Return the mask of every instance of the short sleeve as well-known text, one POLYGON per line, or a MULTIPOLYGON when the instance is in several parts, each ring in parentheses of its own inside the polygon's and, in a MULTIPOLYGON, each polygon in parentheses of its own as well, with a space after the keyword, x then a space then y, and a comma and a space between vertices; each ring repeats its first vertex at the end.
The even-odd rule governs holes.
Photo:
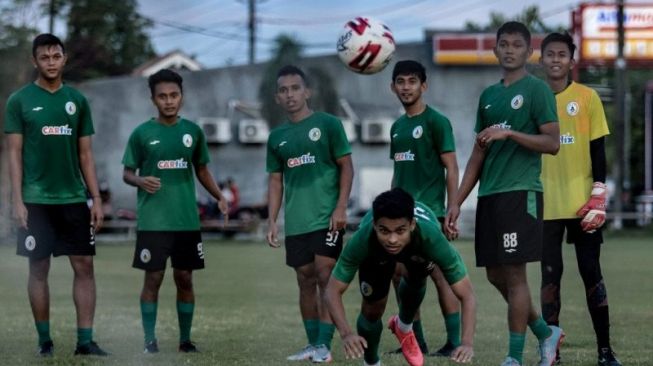
POLYGON ((451 152, 455 152, 455 142, 453 134, 453 130, 449 119, 439 114, 432 123, 433 140, 435 143, 435 147, 439 155, 440 154, 451 152))
POLYGON ((330 139, 330 143, 332 155, 334 159, 338 159, 346 155, 351 154, 351 147, 347 138, 347 136, 341 121, 336 118, 329 124, 330 139))
POLYGON ((198 138, 197 144, 193 156, 193 165, 197 166, 202 165, 206 165, 209 163, 210 159, 205 135, 201 128, 199 128, 197 136, 198 138))
POLYGON ((21 117, 21 108, 20 103, 18 99, 12 95, 8 100, 6 104, 5 115, 5 121, 4 132, 7 134, 24 134, 24 126, 23 121, 21 117))
POLYGON ((597 93, 592 90, 590 97, 589 107, 590 121, 590 140, 594 140, 610 134, 604 110, 603 105, 597 93))
POLYGON ((130 136, 122 160, 122 164, 126 167, 137 170, 141 167, 142 159, 142 153, 140 147, 140 140, 138 130, 135 130, 130 136))
POLYGON ((351 238, 343 250, 332 272, 332 276, 338 280, 345 283, 351 283, 362 262, 367 255, 367 241, 368 241, 371 228, 369 225, 365 225, 358 230, 351 238))
POLYGON ((92 115, 89 103, 85 97, 81 96, 79 103, 80 103, 79 111, 79 137, 89 136, 94 134, 94 128, 92 119, 92 115))
POLYGON ((276 150, 274 146, 274 142, 275 140, 271 137, 274 135, 270 135, 267 142, 266 166, 266 170, 268 173, 283 172, 283 164, 279 158, 276 150))
POLYGON ((449 284, 453 284, 464 278, 467 274, 467 270, 462 259, 457 251, 447 240, 439 229, 434 226, 425 232, 423 232, 426 251, 426 255, 440 267, 445 278, 449 284))
POLYGON ((531 110, 531 119, 539 126, 543 125, 550 122, 558 122, 557 110, 555 97, 551 89, 543 82, 538 80, 537 82, 533 83, 531 110))

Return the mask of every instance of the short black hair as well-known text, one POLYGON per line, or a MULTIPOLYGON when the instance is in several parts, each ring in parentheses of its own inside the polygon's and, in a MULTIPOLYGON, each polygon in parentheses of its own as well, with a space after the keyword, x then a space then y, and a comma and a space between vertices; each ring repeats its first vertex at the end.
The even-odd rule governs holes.
POLYGON ((169 82, 176 83, 179 87, 183 95, 183 89, 182 85, 183 81, 182 77, 176 72, 172 70, 168 69, 163 69, 149 76, 148 83, 151 93, 153 97, 155 93, 155 86, 160 83, 165 82, 169 82))
POLYGON ((296 75, 300 76, 305 85, 308 85, 307 79, 305 73, 298 67, 294 65, 286 65, 282 67, 281 67, 277 73, 277 81, 280 77, 285 76, 292 75, 296 75))
POLYGON ((57 46, 57 45, 61 47, 63 53, 65 54, 65 47, 62 41, 56 36, 52 34, 48 33, 40 34, 34 38, 32 46, 32 53, 33 57, 36 57, 36 51, 38 47, 45 46, 57 46))
POLYGON ((381 218, 397 219, 402 218, 407 218, 410 222, 414 217, 414 210, 415 202, 412 196, 401 188, 396 187, 378 195, 374 200, 372 205, 374 222, 381 218))
POLYGON ((497 43, 501 35, 506 34, 521 34, 529 46, 531 43, 531 34, 527 27, 523 23, 515 21, 510 21, 505 23, 498 29, 496 37, 497 43))
POLYGON ((547 45, 554 42, 558 42, 566 44, 570 52, 571 59, 574 59, 574 54, 576 49, 576 45, 575 45, 572 37, 567 32, 561 33, 555 32, 550 34, 545 37, 541 44, 541 52, 543 56, 544 52, 547 45))
POLYGON ((424 66, 420 63, 416 61, 412 60, 403 60, 397 62, 394 67, 392 75, 392 81, 394 82, 399 75, 417 75, 421 82, 424 83, 426 80, 426 74, 424 66))

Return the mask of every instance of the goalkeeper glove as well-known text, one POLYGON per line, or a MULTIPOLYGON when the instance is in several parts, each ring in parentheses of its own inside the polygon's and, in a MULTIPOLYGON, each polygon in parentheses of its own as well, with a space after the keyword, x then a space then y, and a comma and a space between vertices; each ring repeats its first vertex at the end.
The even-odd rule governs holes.
POLYGON ((607 189, 605 184, 601 182, 594 182, 592 187, 591 196, 587 203, 577 211, 577 216, 582 217, 581 224, 582 231, 593 232, 604 224, 606 216, 606 207, 607 189))

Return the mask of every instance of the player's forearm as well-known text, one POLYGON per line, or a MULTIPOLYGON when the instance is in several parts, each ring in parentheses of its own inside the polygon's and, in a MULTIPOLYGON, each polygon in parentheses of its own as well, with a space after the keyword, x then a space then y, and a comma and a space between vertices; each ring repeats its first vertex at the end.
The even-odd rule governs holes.
POLYGON ((510 131, 509 138, 525 148, 536 152, 556 155, 559 149, 559 132, 557 136, 551 134, 540 134, 534 135, 515 131, 510 131))
POLYGON ((590 152, 592 171, 593 181, 605 183, 606 179, 606 175, 607 167, 605 151, 605 137, 600 137, 600 138, 590 141, 590 152))
POLYGON ((453 161, 448 161, 445 166, 446 170, 446 177, 447 199, 447 207, 449 207, 455 203, 455 199, 457 192, 458 188, 459 172, 458 166, 454 155, 453 161))
POLYGON ((327 306, 333 322, 340 334, 341 338, 344 338, 353 333, 346 319, 346 315, 342 298, 344 291, 347 287, 345 286, 342 290, 342 284, 338 284, 334 278, 332 277, 329 281, 326 291, 326 296, 327 306))
POLYGON ((91 150, 80 153, 80 166, 84 179, 86 186, 92 197, 95 200, 100 198, 99 190, 93 156, 91 150))
POLYGON ((347 158, 343 160, 341 164, 339 164, 340 171, 339 182, 339 195, 337 203, 337 206, 340 207, 346 208, 347 206, 353 182, 354 171, 353 170, 353 164, 349 155, 347 158))
POLYGON ((271 223, 276 223, 279 211, 280 211, 282 195, 283 195, 283 185, 281 179, 281 174, 277 173, 276 174, 272 173, 274 174, 270 174, 268 185, 268 217, 271 223))
POLYGON ((216 183, 214 178, 211 173, 206 166, 207 165, 203 165, 196 168, 196 174, 197 178, 200 183, 207 191, 212 196, 219 201, 223 201, 224 197, 216 183))
POLYGON ((12 188, 12 197, 14 203, 23 203, 22 194, 22 177, 23 173, 22 158, 22 136, 14 135, 10 135, 7 137, 8 149, 8 155, 10 175, 10 180, 12 188))
POLYGON ((469 277, 467 277, 452 286, 452 289, 461 302, 462 334, 462 344, 472 346, 475 331, 476 317, 476 301, 469 277))
POLYGON ((475 142, 472 153, 466 167, 460 186, 457 191, 453 203, 458 206, 462 205, 462 204, 471 192, 479 179, 485 154, 482 148, 475 142))
POLYGON ((134 170, 126 168, 123 172, 123 181, 127 184, 135 187, 140 188, 140 187, 142 183, 142 178, 137 175, 136 174, 134 170))

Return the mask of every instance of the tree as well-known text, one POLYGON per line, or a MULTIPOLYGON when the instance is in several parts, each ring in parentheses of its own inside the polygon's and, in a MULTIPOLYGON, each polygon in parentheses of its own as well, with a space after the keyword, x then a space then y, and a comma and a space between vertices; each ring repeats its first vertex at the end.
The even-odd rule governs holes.
POLYGON ((75 81, 98 77, 124 75, 130 73, 134 68, 155 56, 152 45, 145 31, 152 25, 150 21, 140 16, 136 11, 136 0, 115 1, 109 0, 65 0, 67 11, 67 53, 69 58, 66 79, 75 81))
MULTIPOLYGON (((30 60, 32 39, 37 32, 33 27, 27 24, 28 17, 23 17, 27 8, 30 6, 29 2, 19 1, 12 5, 0 5, 0 103, 4 106, 9 95, 20 86, 26 83, 33 75, 33 70, 30 60)), ((0 138, 0 244, 9 234, 11 224, 10 220, 11 214, 10 186, 7 159, 7 155, 4 144, 4 138, 0 138)), ((0 117, 0 131, 4 131, 4 112, 0 117)))
MULTIPOLYGON (((264 75, 259 88, 259 99, 262 103, 261 114, 267 120, 271 127, 278 125, 286 118, 284 112, 277 104, 274 96, 277 86, 277 73, 280 68, 289 64, 297 64, 301 63, 301 55, 303 47, 301 43, 290 36, 284 35, 280 35, 275 40, 276 45, 273 51, 273 56, 265 68, 264 75)), ((338 111, 338 96, 331 77, 324 69, 317 67, 310 67, 305 70, 312 95, 310 103, 311 107, 317 109, 334 114, 338 111)))

